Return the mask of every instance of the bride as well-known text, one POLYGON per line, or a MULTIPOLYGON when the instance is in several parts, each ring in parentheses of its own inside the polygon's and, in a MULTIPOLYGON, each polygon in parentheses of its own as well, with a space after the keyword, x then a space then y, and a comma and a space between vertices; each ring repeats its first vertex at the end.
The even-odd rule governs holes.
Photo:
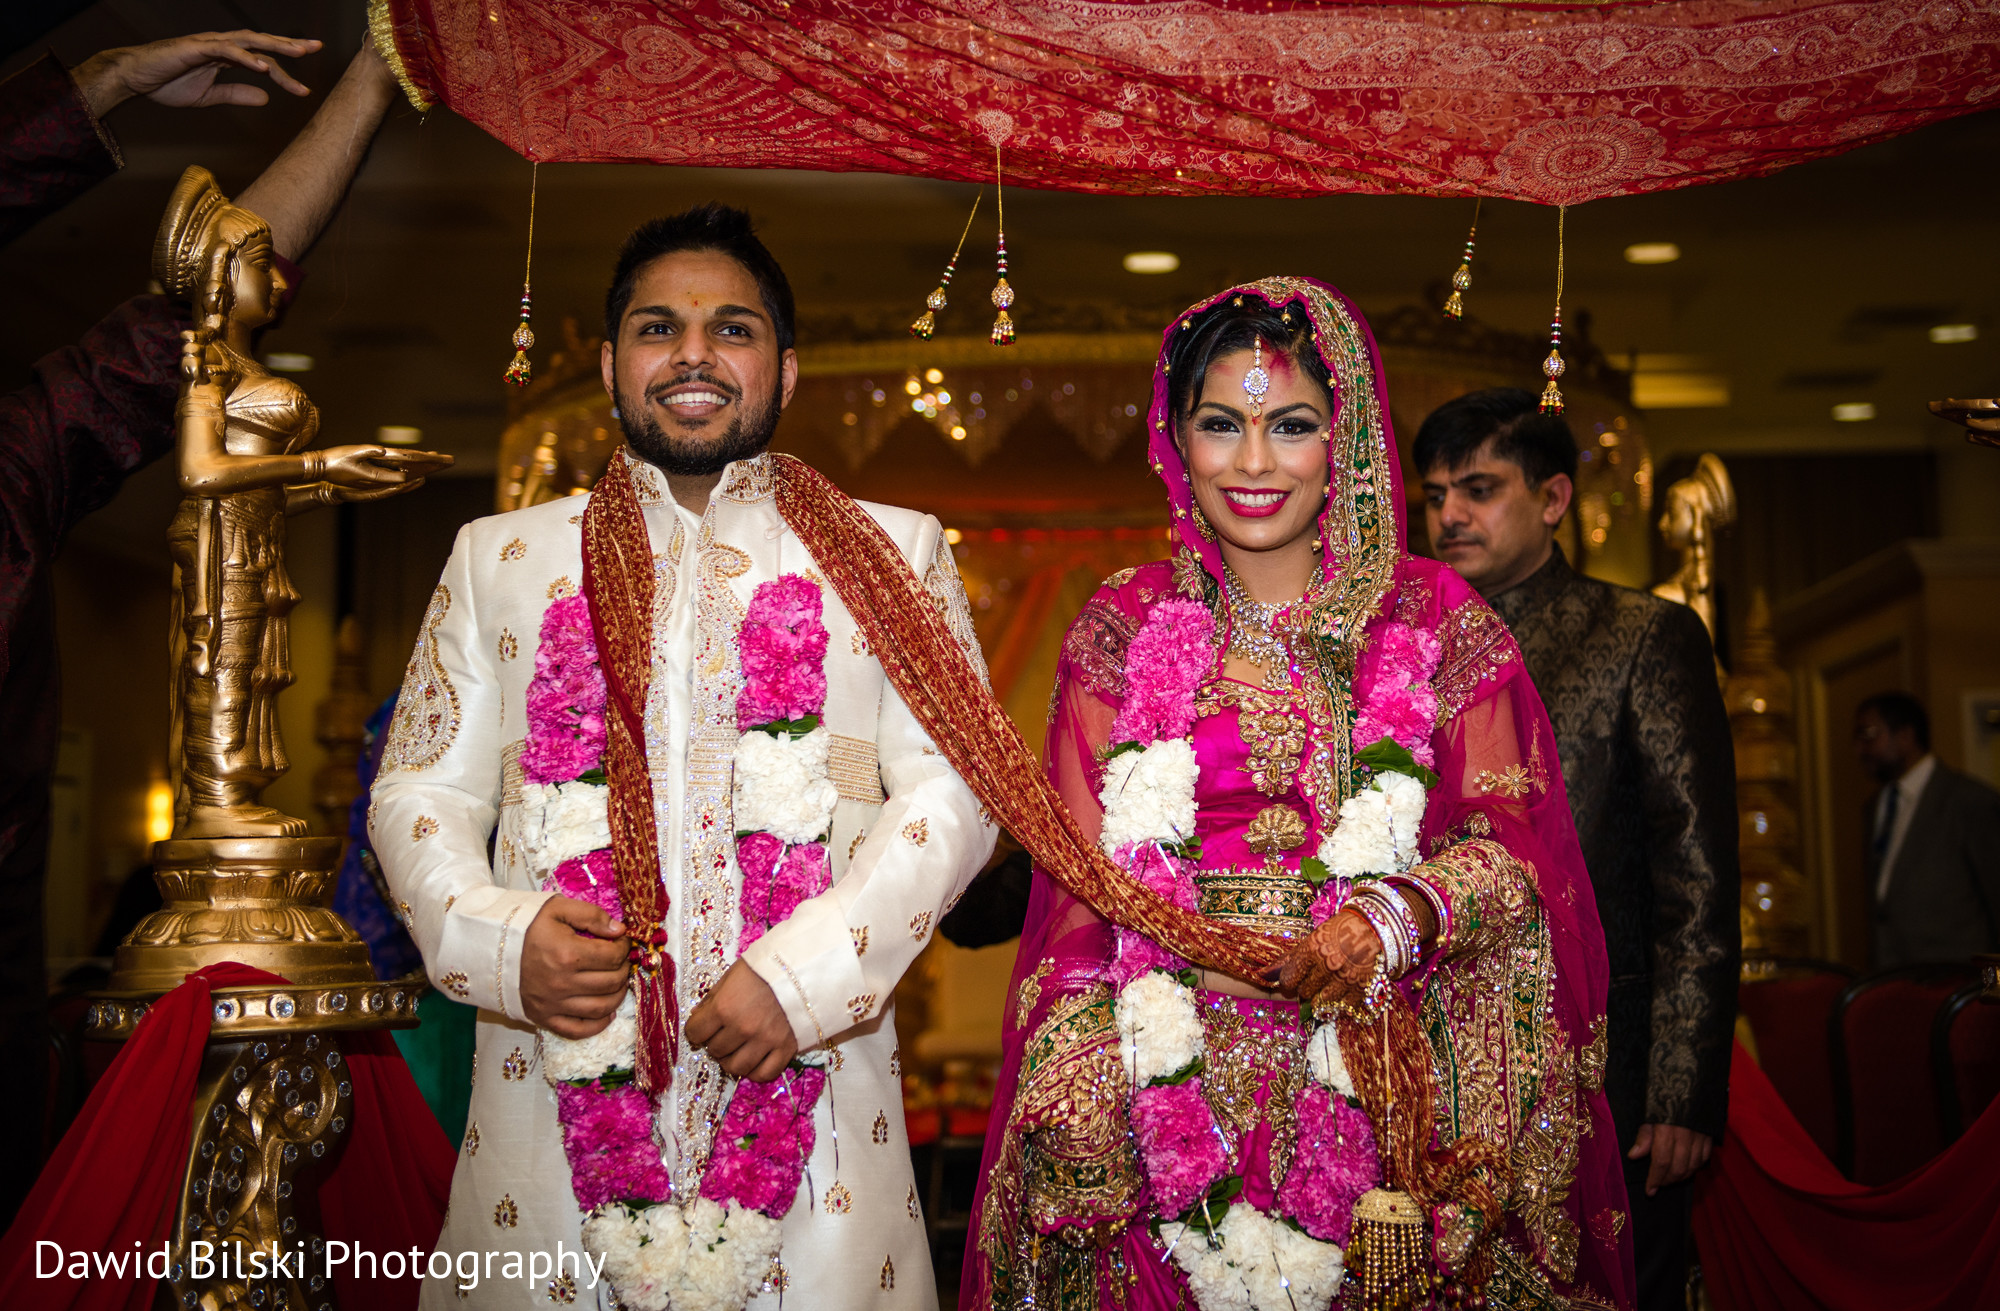
POLYGON ((1151 467, 1167 484, 1176 557, 1110 577, 1067 633, 1044 759, 1052 782, 1077 819, 1127 875, 1188 911, 1288 942, 1281 964, 1251 982, 1192 966, 1139 928, 1110 923, 1038 872, 1006 1017, 1005 1061, 985 1153, 961 1300, 966 1307, 1318 1311, 1328 1308, 1629 1306, 1632 1268, 1622 1184, 1602 1088, 1607 960, 1546 717, 1507 629, 1453 571, 1405 553, 1403 488, 1379 361, 1364 320, 1337 290, 1304 278, 1275 278, 1231 289, 1188 310, 1165 332, 1148 423, 1151 467))

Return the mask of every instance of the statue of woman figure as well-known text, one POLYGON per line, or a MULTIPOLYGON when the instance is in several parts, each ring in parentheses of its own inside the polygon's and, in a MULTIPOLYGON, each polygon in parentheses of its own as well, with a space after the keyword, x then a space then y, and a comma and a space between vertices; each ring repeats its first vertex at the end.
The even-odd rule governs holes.
POLYGON ((1713 555, 1715 530, 1732 525, 1737 512, 1733 484, 1722 461, 1712 453, 1701 455, 1694 473, 1668 486, 1664 511, 1657 525, 1667 545, 1682 552, 1681 565, 1669 578, 1652 589, 1655 595, 1689 606, 1700 615, 1714 641, 1716 634, 1715 578, 1713 555))
POLYGON ((258 215, 230 203, 206 169, 190 167, 172 195, 154 246, 154 272, 166 291, 194 304, 198 326, 184 333, 176 458, 183 500, 168 532, 174 574, 172 763, 177 773, 175 838, 300 836, 307 822, 260 803, 260 792, 287 769, 275 700, 291 680, 287 619, 298 598, 284 568, 285 520, 291 513, 348 500, 374 500, 412 490, 451 456, 360 445, 309 450, 317 433, 318 413, 297 384, 268 372, 251 354, 253 331, 271 321, 285 285, 275 268, 271 229, 258 215))

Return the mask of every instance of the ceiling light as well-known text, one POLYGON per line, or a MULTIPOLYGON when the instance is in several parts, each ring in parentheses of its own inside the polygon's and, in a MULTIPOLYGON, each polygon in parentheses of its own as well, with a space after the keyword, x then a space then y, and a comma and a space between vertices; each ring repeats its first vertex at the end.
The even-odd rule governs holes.
POLYGON ((910 377, 903 386, 906 394, 913 396, 919 395, 922 391, 922 383, 915 377, 910 377))
POLYGON ((264 361, 267 368, 275 372, 300 373, 311 371, 314 366, 313 357, 308 354, 287 352, 272 352, 267 354, 264 361))
POLYGON ((1929 329, 1929 339, 1934 344, 1949 344, 1975 341, 1978 336, 1977 324, 1969 323, 1935 325, 1929 329))
POLYGON ((942 371, 934 367, 927 370, 924 375, 924 380, 934 385, 943 382, 943 376, 942 371))
POLYGON ((944 535, 946 542, 950 545, 958 545, 964 540, 961 530, 954 528, 945 528, 944 535))
POLYGON ((1851 422, 1872 420, 1877 413, 1874 403, 1864 402, 1838 404, 1832 407, 1832 416, 1835 421, 1851 422))
POLYGON ((1124 255, 1123 266, 1127 272, 1146 274, 1161 274, 1175 272, 1180 266, 1179 257, 1174 253, 1162 251, 1138 251, 1124 255))
POLYGON ((416 446, 422 439, 422 431, 418 427, 389 425, 377 427, 376 438, 380 444, 394 446, 416 446))
POLYGON ((1643 242, 1627 246, 1624 251, 1624 257, 1628 263, 1645 265, 1670 263, 1680 259, 1681 251, 1677 244, 1670 242, 1643 242))

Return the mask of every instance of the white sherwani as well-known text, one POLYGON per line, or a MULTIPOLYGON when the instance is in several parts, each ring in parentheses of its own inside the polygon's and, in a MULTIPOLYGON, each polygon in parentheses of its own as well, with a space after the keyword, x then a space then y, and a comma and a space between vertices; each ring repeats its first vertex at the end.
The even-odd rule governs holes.
MULTIPOLYGON (((783 1256, 753 1306, 775 1308, 787 1283, 793 1307, 933 1307, 936 1297, 904 1128, 892 996, 899 978, 991 851, 996 833, 989 818, 889 685, 853 619, 778 513, 767 459, 731 464, 701 519, 675 504, 656 469, 634 459, 634 478, 654 552, 656 595, 646 737, 683 1020, 738 955, 740 886, 730 805, 740 622, 756 585, 789 572, 822 581, 833 779, 840 792, 829 845, 835 885, 755 943, 745 957, 783 1004, 802 1050, 827 1044, 836 1053, 805 1181, 783 1228, 783 1256)), ((582 1235, 551 1089, 541 1075, 537 1029, 524 1018, 518 986, 524 933, 546 899, 517 849, 525 704, 543 614, 551 601, 581 587, 583 496, 476 521, 463 528, 422 624, 373 794, 369 833, 435 986, 480 1008, 470 1116, 439 1251, 578 1252, 582 1235)), ((692 1197, 732 1080, 686 1043, 659 1120, 677 1197, 692 1197)), ((866 505, 928 587, 976 663, 979 659, 962 584, 936 518, 893 507, 866 505)), ((452 1280, 426 1283, 423 1307, 613 1306, 608 1286, 575 1276, 573 1263, 534 1284, 500 1281, 501 1255, 463 1297, 452 1280)))

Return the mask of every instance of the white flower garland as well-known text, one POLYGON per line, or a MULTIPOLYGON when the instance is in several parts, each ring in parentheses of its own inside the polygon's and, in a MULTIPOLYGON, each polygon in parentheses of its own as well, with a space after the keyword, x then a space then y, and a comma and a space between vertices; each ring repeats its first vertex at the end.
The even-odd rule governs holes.
POLYGON ((831 735, 823 725, 801 736, 772 734, 760 728, 740 734, 734 764, 733 819, 737 832, 769 832, 790 845, 822 840, 829 832, 839 790, 829 777, 831 735))
POLYGON ((603 1272, 624 1307, 638 1311, 738 1311, 763 1280, 782 1243, 781 1222, 734 1204, 726 1208, 700 1197, 684 1205, 661 1204, 636 1212, 614 1202, 598 1208, 582 1226, 585 1247, 604 1256, 603 1272))
POLYGON ((609 791, 608 784, 576 781, 551 784, 525 783, 521 790, 520 817, 521 847, 528 866, 537 878, 546 878, 563 862, 611 846, 608 815, 609 791))
POLYGON ((1184 738, 1157 740, 1141 750, 1122 750, 1107 759, 1100 796, 1105 811, 1100 843, 1108 853, 1130 843, 1155 842, 1174 845, 1194 836, 1196 811, 1195 793, 1199 767, 1190 741, 1184 738))
POLYGON ((1314 1311, 1328 1307, 1339 1290, 1344 1273, 1344 1250, 1322 1241, 1247 1204, 1233 1202, 1213 1232, 1214 1242, 1197 1227, 1175 1223, 1162 1224, 1158 1232, 1187 1276, 1200 1311, 1314 1311))

